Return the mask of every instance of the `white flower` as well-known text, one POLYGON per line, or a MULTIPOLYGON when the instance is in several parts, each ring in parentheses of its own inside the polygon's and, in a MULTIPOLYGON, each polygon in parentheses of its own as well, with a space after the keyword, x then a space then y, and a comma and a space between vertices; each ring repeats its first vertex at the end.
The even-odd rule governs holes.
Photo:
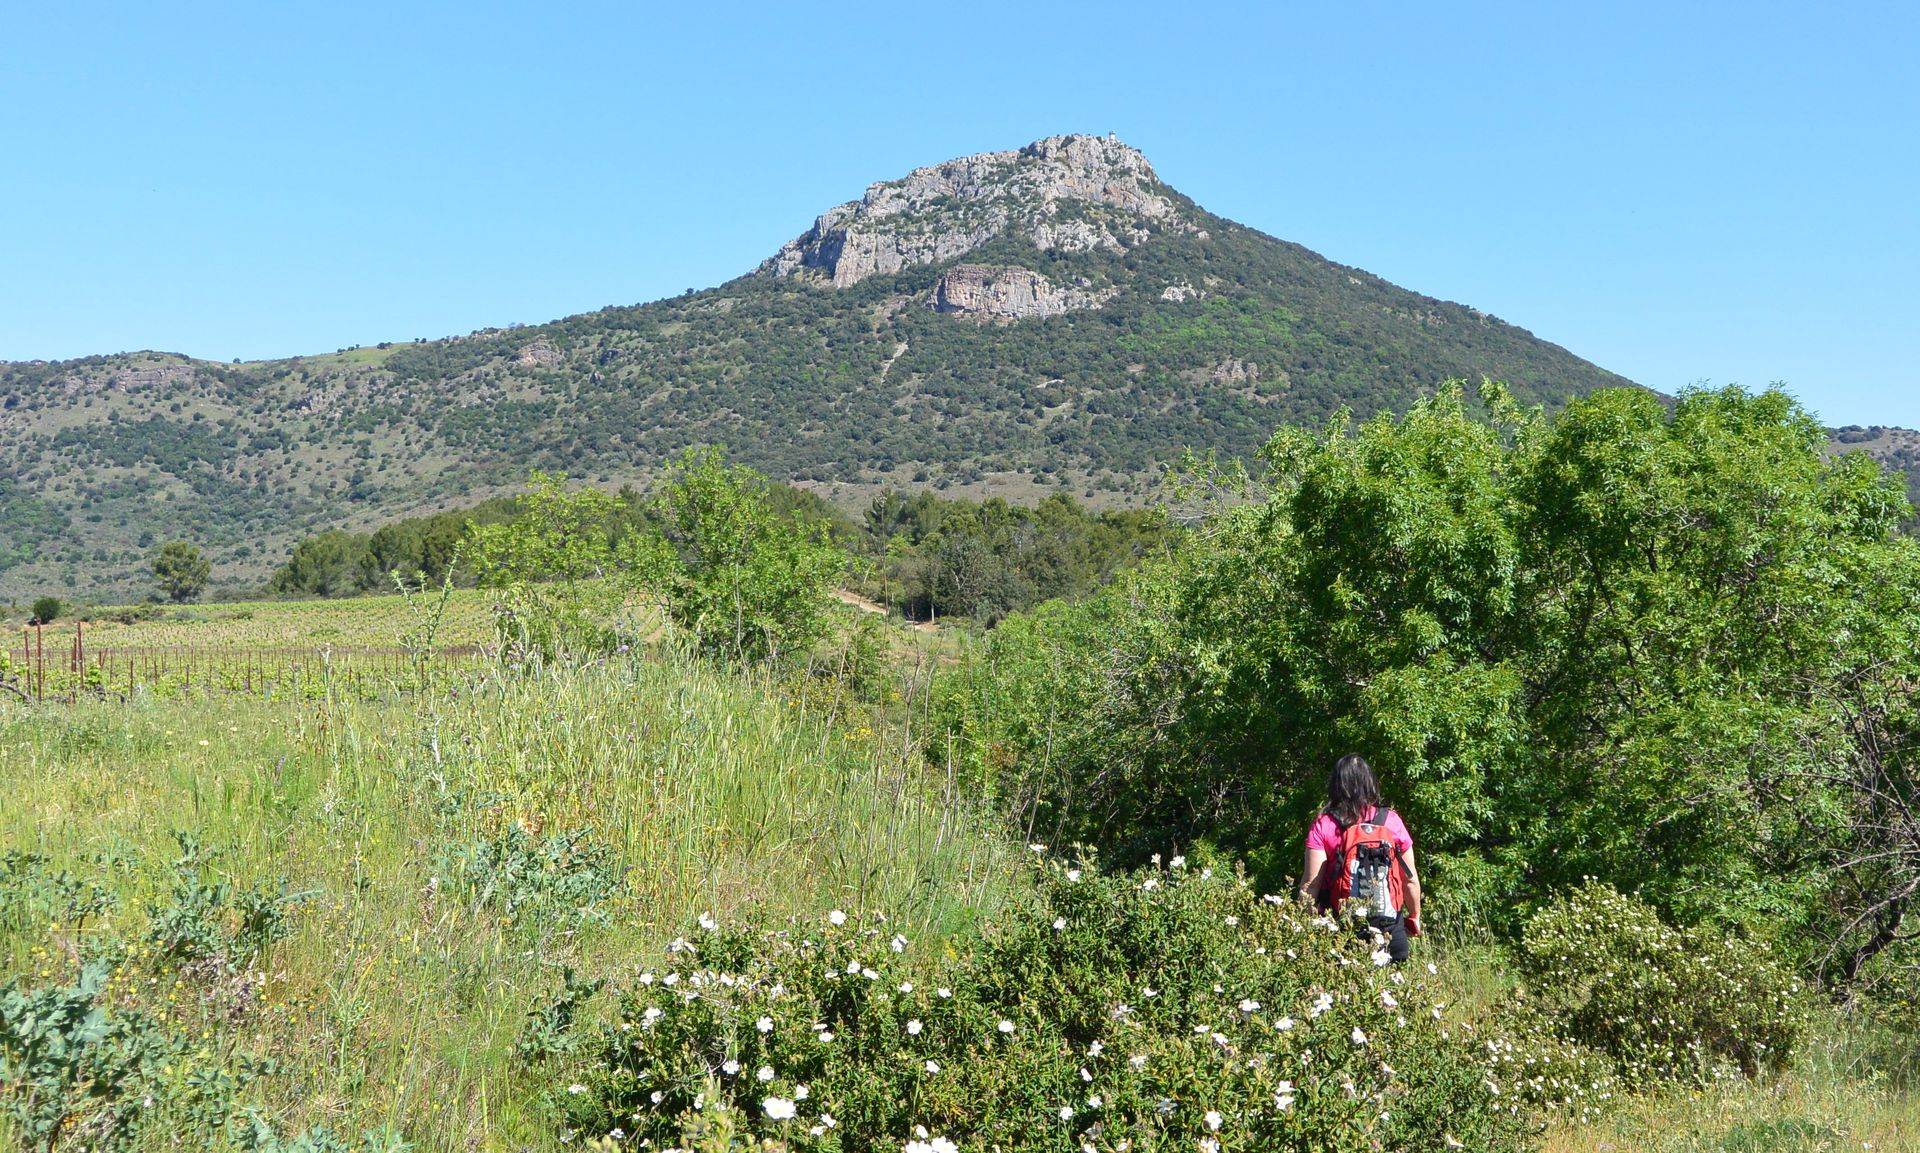
POLYGON ((1144 987, 1143 991, 1144 997, 1151 998, 1158 996, 1158 991, 1151 987, 1144 987))
POLYGON ((938 1074, 940 1071, 940 1066, 934 1060, 926 1060, 923 1067, 926 1073, 931 1074, 938 1074))
POLYGON ((1157 878, 1153 877, 1148 877, 1142 883, 1140 888, 1145 891, 1151 891, 1158 888, 1159 882, 1157 878))
POLYGON ((1315 1018, 1331 1010, 1333 1003, 1333 996, 1329 993, 1323 992, 1318 994, 1314 1003, 1310 1008, 1309 1012, 1310 1018, 1315 1018))
POLYGON ((1117 1020, 1123 1019, 1133 1012, 1131 1006, 1125 1003, 1119 1003, 1112 1011, 1111 1016, 1117 1020))
POLYGON ((681 976, 677 973, 668 973, 663 979, 662 983, 666 986, 671 987, 678 984, 681 976))
POLYGON ((764 1099, 763 1108, 767 1117, 773 1120, 782 1121, 794 1118, 797 1112, 795 1102, 789 1099, 775 1096, 764 1099))
POLYGON ((1278 1110, 1284 1112, 1290 1110, 1295 1100, 1294 1094, 1287 1092, 1278 1092, 1275 1097, 1275 1105, 1278 1110))
POLYGON ((1028 846, 1031 851, 1037 854, 1045 853, 1047 847, 1045 844, 1033 843, 1028 846))
POLYGON ((936 990, 936 996, 943 999, 950 998, 952 994, 950 989, 942 987, 936 990))
POLYGON ((823 1030, 817 1035, 820 1043, 829 1044, 835 1040, 835 1034, 829 1030, 823 1030))
POLYGON ((756 1078, 763 1083, 770 1082, 775 1078, 775 1071, 769 1066, 762 1065, 756 1072, 756 1078))
POLYGON ((1437 975, 1437 965, 1433 962, 1429 961, 1426 965, 1427 970, 1430 975, 1437 975))
POLYGON ((996 1027, 999 1032, 1006 1035, 1012 1035, 1015 1031, 1015 1026, 1013 1022, 1007 1019, 1003 1019, 998 1022, 996 1027))
POLYGON ((835 1128, 837 1124, 836 1120, 830 1114, 822 1112, 819 1117, 821 1125, 828 1129, 835 1128))
POLYGON ((1289 1016, 1284 1016, 1274 1023, 1274 1028, 1278 1031, 1290 1031, 1294 1026, 1295 1022, 1293 1018, 1289 1016))
POLYGON ((876 971, 869 968, 862 968, 860 971, 861 976, 868 980, 877 980, 878 975, 876 971))
POLYGON ((1162 862, 1161 854, 1157 853, 1153 853, 1150 858, 1151 863, 1157 866, 1162 862))
POLYGON ((1078 1072, 1083 1082, 1089 1083, 1094 1079, 1092 1074, 1086 1067, 1081 1067, 1078 1072))
POLYGON ((1220 1149, 1219 1141, 1209 1137, 1207 1138, 1201 1138, 1198 1143, 1198 1147, 1201 1153, 1219 1153, 1220 1149))
POLYGON ((807 1099, 810 1094, 809 1086, 802 1084, 795 1087, 794 1095, 795 1101, 807 1099))
POLYGON ((847 975, 858 975, 862 971, 862 967, 858 961, 848 961, 845 971, 847 975))
POLYGON ((698 924, 703 930, 712 931, 718 929, 718 922, 710 913, 704 912, 698 916, 698 924))
POLYGON ((1056 917, 1052 923, 1053 929, 1057 931, 1064 930, 1068 924, 1064 917, 1056 917))
POLYGON ((1087 1051, 1088 1055, 1096 1057, 1100 1056, 1104 1049, 1104 1043, 1096 1038, 1090 1045, 1087 1051))
POLYGON ((890 941, 890 948, 897 953, 903 952, 910 942, 902 935, 896 934, 890 941))
POLYGON ((1258 1001, 1250 999, 1243 999, 1239 1002, 1238 1007, 1241 1012, 1250 1014, 1259 1010, 1262 1006, 1258 1001))
POLYGON ((909 994, 913 992, 914 987, 911 982, 902 982, 898 988, 898 991, 903 994, 909 994))
POLYGON ((1103 1097, 1099 1095, 1093 1095, 1088 1098, 1087 1103, 1088 1108, 1093 1109, 1099 1109, 1103 1104, 1103 1097))
POLYGON ((1130 1057, 1128 1062, 1131 1068, 1137 1071, 1144 1069, 1149 1059, 1147 1054, 1141 1053, 1130 1057))
POLYGON ((1352 1030, 1351 1037, 1355 1044, 1359 1045, 1363 1045, 1367 1044, 1367 1036, 1361 1028, 1355 1026, 1352 1030))
POLYGON ((834 909, 829 912, 828 917, 829 922, 836 926, 844 925, 847 919, 846 915, 842 910, 834 909))
POLYGON ((587 1088, 583 1084, 575 1083, 568 1086, 567 1092, 571 1095, 577 1095, 587 1093, 587 1088))
POLYGON ((1202 869, 1200 876, 1202 880, 1209 880, 1213 874, 1211 867, 1207 867, 1202 869))
POLYGON ((1217 1132, 1220 1129, 1223 1122, 1223 1117, 1218 1111, 1210 1110, 1205 1113, 1203 1119, 1209 1130, 1217 1132))
POLYGON ((1391 991, 1386 989, 1381 989, 1381 999, 1385 1008, 1397 1008, 1399 1003, 1391 991))
POLYGON ((756 1022, 756 1028, 759 1033, 766 1034, 771 1032, 774 1024, 772 1018, 765 1016, 761 1016, 756 1022))
POLYGON ((1229 927, 1237 927, 1239 924, 1239 918, 1235 915, 1229 915, 1224 918, 1225 924, 1229 927))
POLYGON ((739 1062, 734 1059, 729 1059, 723 1063, 722 1068, 725 1073, 730 1076, 737 1074, 740 1068, 739 1062))
POLYGON ((1078 882, 1081 877, 1081 870, 1077 868, 1067 869, 1066 877, 1069 882, 1078 882))
POLYGON ((1074 1110, 1069 1106, 1061 1106, 1058 1111, 1058 1116, 1061 1121, 1070 1121, 1074 1115, 1074 1110))
POLYGON ((1183 855, 1176 855, 1170 859, 1169 865, 1171 869, 1179 869, 1184 867, 1186 860, 1183 855))
POLYGON ((1390 963, 1391 959, 1391 954, 1384 948, 1373 950, 1370 956, 1374 965, 1379 966, 1384 966, 1390 963))
POLYGON ((638 979, 643 986, 649 986, 654 982, 655 978, 651 972, 643 972, 638 979))

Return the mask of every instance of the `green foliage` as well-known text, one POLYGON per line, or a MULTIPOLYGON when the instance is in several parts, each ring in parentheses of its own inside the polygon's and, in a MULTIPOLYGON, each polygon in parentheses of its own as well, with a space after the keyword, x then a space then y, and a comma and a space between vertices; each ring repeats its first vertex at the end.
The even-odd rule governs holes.
POLYGON ((1449 1023, 1442 990, 1425 973, 1383 969, 1360 940, 1275 898, 1263 900, 1236 878, 1178 867, 1107 876, 1087 865, 1046 864, 1034 903, 991 931, 974 951, 937 962, 879 917, 832 914, 816 923, 759 933, 713 923, 673 944, 664 973, 645 973, 622 993, 617 1020, 603 1032, 593 1060, 557 1072, 551 1096, 571 1136, 607 1137, 662 1147, 750 1148, 771 1139, 795 1150, 869 1151, 948 1147, 1076 1153, 1089 1143, 1101 1148, 1241 1148, 1345 1151, 1521 1148, 1531 1117, 1502 1091, 1470 1022, 1449 1023))
POLYGON ((269 591, 281 594, 295 593, 322 596, 339 595, 359 589, 358 577, 368 556, 365 538, 336 529, 326 531, 304 540, 296 545, 288 562, 273 575, 268 584, 269 591))
POLYGON ((52 623, 64 612, 65 606, 60 598, 52 596, 45 596, 35 600, 32 605, 30 623, 45 625, 52 623))
POLYGON ((1748 1076, 1785 1069, 1810 1016, 1800 982, 1771 956, 1767 945, 1701 925, 1679 931, 1664 924, 1652 907, 1595 881, 1560 896, 1529 920, 1517 954, 1538 1000, 1539 1019, 1563 1038, 1604 1052, 1614 1061, 1623 1080, 1643 1092, 1664 1081, 1702 1083, 1732 1067, 1748 1076))
POLYGON ((206 960, 233 971, 250 965, 289 932, 289 914, 300 898, 287 892, 284 882, 240 888, 223 879, 209 881, 206 876, 214 856, 190 832, 174 832, 182 853, 172 864, 173 882, 167 903, 150 908, 146 940, 159 958, 174 965, 206 960))
POLYGON ((671 618, 690 633, 701 651, 741 664, 803 654, 824 632, 828 597, 847 567, 847 555, 833 543, 825 523, 797 524, 777 514, 765 477, 750 469, 727 464, 719 449, 689 450, 669 472, 653 506, 662 534, 636 536, 628 553, 637 577, 662 593, 671 618))
POLYGON ((1902 890, 1919 833, 1891 817, 1909 797, 1916 724, 1905 686, 1920 676, 1920 551, 1896 530, 1909 512, 1898 486, 1863 456, 1828 458, 1818 426, 1783 393, 1691 392, 1670 409, 1639 390, 1601 391, 1548 420, 1489 390, 1482 420, 1454 387, 1396 418, 1275 437, 1264 488, 1215 512, 1173 560, 1140 569, 1085 605, 1052 607, 1000 626, 980 661, 950 682, 947 708, 965 768, 1043 837, 1095 839, 1134 859, 1155 846, 1212 840, 1244 851, 1269 882, 1298 869, 1300 840, 1339 753, 1364 751, 1420 842, 1437 925, 1467 919, 1509 933, 1511 902, 1595 877, 1636 891, 1684 922, 1745 923, 1756 936, 1794 942, 1802 961, 1826 945, 1850 966, 1896 947, 1904 909, 1883 899, 1902 890))
POLYGON ((607 923, 608 905, 622 890, 621 870, 614 852, 590 836, 587 829, 572 829, 538 837, 514 822, 493 837, 466 845, 443 864, 443 870, 454 877, 468 895, 473 915, 489 910, 507 922, 522 923, 541 930, 556 924, 607 923))
POLYGON ((898 604, 907 616, 919 619, 959 615, 985 625, 1053 598, 1085 596, 1110 580, 1117 571, 1171 547, 1179 535, 1162 511, 1127 510, 1090 514, 1067 493, 1057 492, 1029 508, 994 498, 979 502, 941 498, 925 490, 908 496, 890 488, 872 500, 864 524, 868 551, 877 558, 877 575, 868 585, 885 603, 898 604))
POLYGON ((534 472, 520 501, 520 514, 509 521, 474 526, 470 531, 471 553, 479 585, 500 591, 496 624, 514 659, 589 656, 611 650, 618 641, 614 619, 624 602, 624 584, 616 578, 612 532, 616 499, 589 486, 568 490, 565 475, 534 472))
POLYGON ((164 544, 153 556, 150 566, 152 573, 162 592, 175 602, 184 603, 196 600, 204 590, 211 572, 211 565, 198 546, 186 541, 176 540, 164 544))

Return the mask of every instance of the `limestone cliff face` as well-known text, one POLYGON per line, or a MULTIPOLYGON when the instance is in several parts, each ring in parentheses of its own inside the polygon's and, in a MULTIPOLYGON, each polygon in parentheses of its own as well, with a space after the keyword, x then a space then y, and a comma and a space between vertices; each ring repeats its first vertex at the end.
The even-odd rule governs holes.
POLYGON ((947 271, 934 289, 930 304, 935 311, 1008 321, 1054 315, 1074 310, 1100 307, 1110 295, 1057 286, 1042 275, 1029 269, 962 264, 947 271))
POLYGON ((838 287, 848 287, 868 277, 956 258, 1009 231, 1026 236, 1037 248, 1085 251, 1100 247, 1118 251, 1146 239, 1150 223, 1176 221, 1178 212, 1144 155, 1114 138, 1073 135, 1046 138, 1015 151, 984 153, 916 170, 902 179, 873 185, 861 200, 838 206, 819 217, 811 230, 783 247, 761 270, 783 277, 818 269, 838 287))

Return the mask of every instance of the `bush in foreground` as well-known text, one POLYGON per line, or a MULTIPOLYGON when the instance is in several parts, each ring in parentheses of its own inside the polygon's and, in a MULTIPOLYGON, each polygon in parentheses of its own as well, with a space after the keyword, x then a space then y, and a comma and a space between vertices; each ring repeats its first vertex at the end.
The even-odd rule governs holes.
POLYGON ((1764 943, 1729 937, 1722 930, 1701 926, 1680 931, 1663 923, 1650 905, 1591 879, 1538 912, 1529 922, 1520 948, 1521 965, 1540 995, 1544 1016, 1562 1036, 1609 1055, 1626 1083, 1643 1092, 1665 1081, 1703 1082, 1736 1069, 1748 1076, 1785 1068, 1809 1016, 1801 984, 1788 968, 1775 961, 1764 943))
POLYGON ((596 1139, 623 1148, 780 1148, 858 1153, 957 1148, 1032 1151, 1231 1149, 1351 1151, 1522 1148, 1531 1116, 1504 1076, 1515 1064, 1451 1017, 1439 985, 1424 966, 1389 968, 1371 946, 1275 897, 1258 897, 1241 879, 1186 868, 1177 857, 1172 868, 1111 875, 1055 862, 1043 866, 1033 905, 991 930, 971 954, 928 959, 881 918, 830 913, 816 923, 763 932, 704 926, 672 946, 664 972, 643 974, 620 998, 617 1018, 589 1048, 596 1058, 559 1072, 552 1093, 571 1140, 596 1139))

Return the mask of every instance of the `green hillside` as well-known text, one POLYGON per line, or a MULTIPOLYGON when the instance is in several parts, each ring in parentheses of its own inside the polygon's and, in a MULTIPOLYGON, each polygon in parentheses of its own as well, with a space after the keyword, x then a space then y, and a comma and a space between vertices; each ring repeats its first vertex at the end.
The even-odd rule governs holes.
POLYGON ((469 501, 546 467, 607 484, 646 478, 666 456, 692 443, 719 442, 767 474, 856 495, 888 482, 1027 494, 1043 484, 1116 503, 1188 447, 1246 456, 1282 424, 1318 421, 1345 404, 1361 415, 1402 408, 1447 377, 1506 379, 1522 399, 1553 405, 1622 379, 1499 318, 1414 293, 1204 210, 1163 183, 1139 153, 1113 140, 1072 136, 920 170, 826 216, 756 271, 708 291, 531 326, 279 361, 226 365, 153 352, 0 366, 0 506, 0 598, 52 587, 124 594, 144 587, 144 559, 153 542, 183 535, 201 543, 215 562, 215 584, 257 583, 300 535, 337 522, 358 526, 469 501))

